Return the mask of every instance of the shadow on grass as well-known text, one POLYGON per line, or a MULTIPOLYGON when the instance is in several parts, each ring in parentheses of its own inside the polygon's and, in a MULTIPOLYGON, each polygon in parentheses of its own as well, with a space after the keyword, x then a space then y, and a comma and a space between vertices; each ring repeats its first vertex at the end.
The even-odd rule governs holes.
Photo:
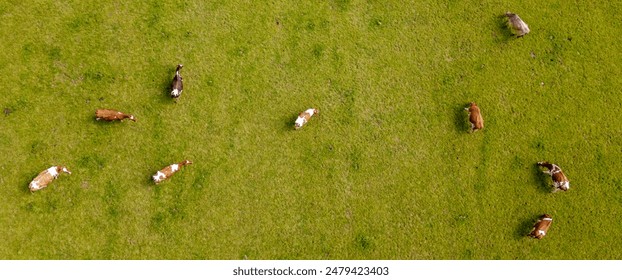
POLYGON ((549 178, 550 176, 542 172, 543 171, 539 168, 537 164, 534 164, 532 169, 532 173, 534 181, 537 183, 538 187, 539 190, 544 193, 551 193, 551 187, 549 183, 549 178))
POLYGON ((460 133, 468 133, 470 129, 470 126, 468 122, 468 113, 464 108, 470 107, 469 106, 469 104, 464 104, 464 106, 460 106, 460 108, 455 109, 454 116, 454 124, 457 132, 460 133))
POLYGON ((26 194, 30 194, 34 193, 30 191, 29 186, 29 185, 31 182, 42 170, 38 170, 40 171, 30 173, 32 176, 29 177, 25 176, 23 178, 19 180, 19 184, 17 186, 22 193, 26 194))
POLYGON ((521 38, 516 38, 516 37, 512 32, 508 25, 508 21, 506 15, 505 17, 505 13, 503 13, 495 17, 495 22, 500 35, 502 36, 498 37, 497 38, 497 42, 500 43, 505 43, 510 41, 512 40, 519 39, 521 38))
POLYGON ((296 120, 299 115, 298 113, 294 113, 289 115, 283 115, 285 116, 280 119, 280 123, 281 125, 280 130, 285 133, 290 132, 296 131, 296 130, 294 125, 296 120))
POLYGON ((524 219, 517 227, 515 231, 514 236, 517 240, 525 238, 528 238, 528 235, 533 227, 535 219, 531 218, 532 219, 524 219))
MULTIPOLYGON (((171 95, 173 77, 176 70, 177 65, 173 66, 167 66, 165 70, 166 75, 162 75, 162 76, 159 82, 159 88, 161 92, 160 97, 161 95, 160 101, 163 103, 172 104, 176 104, 178 101, 178 99, 172 98, 171 95)), ((183 91, 182 94, 183 97, 183 91)))
POLYGON ((153 180, 153 175, 157 173, 157 171, 151 171, 151 173, 147 173, 150 171, 147 171, 144 173, 149 175, 145 175, 142 183, 152 189, 158 186, 153 180))

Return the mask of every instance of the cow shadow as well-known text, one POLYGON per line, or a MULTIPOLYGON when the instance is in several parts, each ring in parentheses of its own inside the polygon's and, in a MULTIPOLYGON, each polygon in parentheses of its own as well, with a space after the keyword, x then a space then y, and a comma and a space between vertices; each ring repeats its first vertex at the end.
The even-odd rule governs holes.
POLYGON ((497 28, 498 33, 501 36, 497 37, 496 36, 498 44, 499 43, 503 43, 507 42, 511 40, 517 39, 515 35, 512 32, 509 26, 508 25, 508 20, 504 13, 501 14, 495 17, 494 21, 497 28))
POLYGON ((154 188, 159 184, 157 184, 153 181, 153 177, 152 176, 158 171, 147 171, 146 174, 150 174, 148 176, 144 176, 144 178, 142 181, 142 183, 151 189, 156 189, 158 188, 154 188), (148 173, 150 172, 154 174, 152 174, 148 173))
POLYGON ((294 113, 293 114, 285 115, 281 118, 279 122, 280 124, 280 130, 284 132, 290 132, 295 131, 295 122, 299 115, 300 114, 294 113))
POLYGON ((159 100, 163 103, 172 104, 170 103, 176 104, 178 100, 171 97, 172 86, 172 82, 174 77, 174 75, 176 68, 176 64, 174 67, 170 66, 166 67, 165 72, 166 70, 166 75, 162 75, 159 81, 160 96, 159 100))
POLYGON ((115 122, 111 121, 97 120, 96 114, 94 110, 92 113, 85 117, 88 118, 89 118, 91 122, 95 125, 103 127, 106 127, 111 125, 115 122))
POLYGON ((454 127, 456 128, 456 132, 461 133, 468 133, 470 130, 470 125, 468 121, 468 112, 463 108, 468 108, 470 104, 465 104, 465 105, 458 108, 454 110, 454 127))
POLYGON ((30 191, 29 186, 31 182, 42 170, 41 170, 37 172, 27 173, 32 175, 33 176, 27 177, 25 174, 22 179, 21 177, 20 179, 17 187, 18 187, 20 192, 26 194, 32 194, 34 193, 30 191))
POLYGON ((549 177, 551 176, 541 171, 543 170, 536 164, 534 164, 532 170, 532 176, 533 180, 538 186, 538 190, 542 192, 543 193, 551 193, 551 183, 549 177))
POLYGON ((91 108, 94 108, 87 113, 85 113, 85 119, 86 119, 90 120, 93 124, 101 126, 109 125, 109 122, 105 121, 100 121, 96 120, 96 111, 99 109, 114 109, 107 106, 103 106, 101 103, 104 101, 104 97, 100 97, 92 101, 90 97, 86 99, 86 104, 90 106, 91 105, 97 101, 98 101, 97 105, 91 108))
POLYGON ((533 227, 535 219, 523 219, 521 223, 516 227, 514 234, 514 238, 518 240, 520 239, 527 238, 533 227))

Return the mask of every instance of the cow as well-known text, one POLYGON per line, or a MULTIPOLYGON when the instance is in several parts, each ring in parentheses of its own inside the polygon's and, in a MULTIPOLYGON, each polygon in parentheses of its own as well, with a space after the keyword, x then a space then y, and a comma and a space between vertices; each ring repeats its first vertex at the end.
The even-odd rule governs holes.
POLYGON ((530 32, 530 30, 527 24, 516 14, 510 12, 506 12, 505 15, 508 19, 508 25, 511 30, 513 34, 515 34, 517 38, 521 38, 522 37, 530 32))
POLYGON ((123 113, 119 111, 115 110, 107 109, 97 109, 95 115, 96 113, 96 120, 113 121, 118 120, 120 121, 127 118, 135 122, 136 122, 136 118, 132 115, 123 113))
POLYGON ((157 184, 169 178, 175 173, 180 170, 181 167, 184 166, 192 164, 192 162, 188 160, 184 160, 184 161, 178 163, 172 164, 156 172, 156 174, 152 176, 153 181, 157 184))
POLYGON ((295 122, 295 128, 296 130, 301 128, 303 125, 307 123, 310 118, 314 115, 319 113, 319 111, 317 109, 311 108, 305 111, 301 112, 297 118, 295 122))
POLYGON ((59 176, 61 172, 64 172, 70 174, 72 173, 64 166, 53 166, 41 172, 30 182, 29 186, 29 190, 32 192, 45 188, 50 183, 59 176))
POLYGON ((176 99, 179 98, 183 90, 183 79, 180 74, 180 70, 184 67, 180 63, 178 66, 177 64, 176 72, 172 82, 172 90, 170 94, 172 98, 176 99))
POLYGON ((528 236, 534 238, 541 239, 546 235, 549 228, 552 222, 552 218, 551 216, 547 214, 543 214, 537 221, 528 236))
POLYGON ((474 131, 480 130, 484 128, 484 122, 479 108, 476 103, 472 102, 468 105, 470 106, 464 109, 469 112, 469 121, 471 124, 471 131, 469 132, 476 132, 474 131))
POLYGON ((561 169, 558 165, 549 163, 545 161, 543 162, 538 162, 537 165, 549 169, 542 172, 551 175, 552 180, 554 189, 553 192, 557 192, 559 190, 567 191, 569 188, 569 181, 561 169))

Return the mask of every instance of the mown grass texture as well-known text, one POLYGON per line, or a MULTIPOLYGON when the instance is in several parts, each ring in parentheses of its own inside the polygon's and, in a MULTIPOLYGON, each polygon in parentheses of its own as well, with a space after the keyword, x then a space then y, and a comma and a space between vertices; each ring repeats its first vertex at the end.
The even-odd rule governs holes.
POLYGON ((10 1, 0 2, 0 67, 2 74, 0 106, 11 112, 0 117, 0 255, 6 259, 620 259, 622 248, 619 218, 622 213, 621 134, 620 61, 621 5, 616 2, 546 1, 342 1, 10 1), (571 180, 570 192, 550 194, 549 180, 534 164, 543 159, 559 164, 571 180), (30 195, 26 186, 38 172, 54 164, 64 164, 74 173, 54 181, 48 188, 30 195), (519 14, 533 31, 521 39, 511 38, 500 16, 508 10, 519 14), (138 122, 98 123, 93 119, 96 108, 113 108, 136 115, 138 122), (185 158, 195 162, 164 183, 155 186, 149 178, 156 170, 185 158), (480 104, 486 125, 485 130, 469 135, 465 107, 471 100, 480 104), (525 238, 537 216, 549 212, 554 220, 548 236, 541 241, 525 238), (183 63, 184 93, 177 104, 167 96, 174 67, 183 63), (321 111, 300 131, 292 130, 296 114, 313 106, 321 111))

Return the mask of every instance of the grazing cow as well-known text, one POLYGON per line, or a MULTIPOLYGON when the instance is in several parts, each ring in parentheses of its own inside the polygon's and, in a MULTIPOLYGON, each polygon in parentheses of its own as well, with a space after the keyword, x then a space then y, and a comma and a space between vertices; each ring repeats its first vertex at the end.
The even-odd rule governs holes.
POLYGON ((537 165, 549 169, 542 172, 551 175, 554 189, 553 192, 560 190, 567 191, 569 188, 569 180, 562 171, 560 167, 555 164, 549 163, 545 161, 543 162, 538 162, 537 165))
POLYGON ((484 128, 484 124, 480 109, 479 108, 476 103, 472 102, 471 102, 469 106, 470 107, 465 108, 469 113, 469 120, 471 124, 471 131, 469 132, 474 132, 476 131, 484 128))
POLYGON ((172 86, 171 97, 176 99, 179 98, 183 90, 183 79, 181 76, 179 71, 183 68, 183 65, 179 64, 177 66, 175 75, 173 79, 172 86))
POLYGON ((531 231, 528 236, 532 237, 533 238, 542 239, 546 234, 552 222, 552 217, 547 214, 543 214, 538 220, 531 231))
POLYGON ((516 14, 510 12, 506 12, 505 15, 508 19, 508 25, 513 33, 515 34, 517 38, 523 37, 524 35, 529 33, 531 31, 530 30, 527 24, 516 14))
POLYGON ((301 113, 300 113, 295 122, 295 129, 300 129, 303 125, 307 123, 310 118, 314 115, 319 113, 320 112, 316 109, 310 108, 305 111, 301 113))
POLYGON ((183 166, 192 164, 192 162, 188 160, 187 160, 182 161, 182 162, 170 165, 158 171, 157 172, 156 174, 152 176, 154 182, 157 184, 169 178, 175 173, 180 170, 181 167, 183 166))
POLYGON ((96 111, 96 120, 113 121, 118 120, 120 121, 127 118, 135 122, 136 118, 132 115, 123 113, 115 110, 105 109, 99 109, 97 110, 96 111))
POLYGON ((31 182, 29 186, 30 191, 33 192, 41 189, 46 187, 50 183, 59 176, 61 172, 64 172, 70 174, 72 173, 64 166, 53 166, 38 174, 31 182))

